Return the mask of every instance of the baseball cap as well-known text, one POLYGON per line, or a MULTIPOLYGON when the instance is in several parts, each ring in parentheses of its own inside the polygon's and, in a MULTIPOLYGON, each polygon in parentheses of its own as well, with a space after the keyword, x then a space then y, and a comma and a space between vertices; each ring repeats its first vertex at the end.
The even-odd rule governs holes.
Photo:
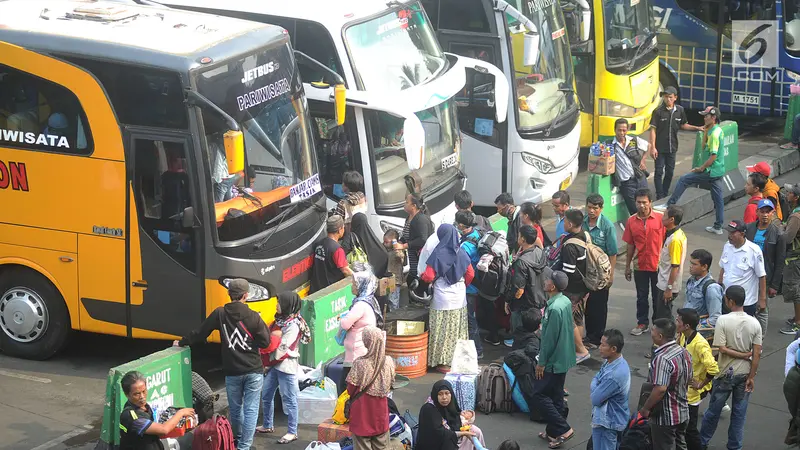
POLYGON ((678 95, 677 89, 673 86, 669 86, 664 89, 664 90, 660 92, 660 96, 669 95, 678 95))
POLYGON ((709 115, 713 115, 719 117, 719 111, 717 107, 713 106, 709 106, 707 107, 702 111, 698 113, 703 116, 709 115))
POLYGON ((727 226, 728 231, 736 231, 745 232, 746 228, 746 227, 745 223, 741 220, 732 220, 727 226))
POLYGON ((249 282, 244 279, 239 278, 231 280, 228 284, 228 292, 231 298, 239 299, 244 294, 248 292, 250 287, 249 282))
POLYGON ((760 209, 764 207, 769 207, 774 210, 775 208, 774 203, 769 199, 763 199, 759 201, 757 205, 757 209, 760 209))
POLYGON ((800 183, 796 183, 794 184, 786 184, 785 183, 784 188, 791 192, 796 196, 800 196, 800 183))
POLYGON ((564 291, 567 287, 569 282, 568 277, 565 272, 559 271, 553 271, 550 277, 551 280, 555 286, 559 291, 564 291))
POLYGON ((755 164, 751 166, 747 166, 747 170, 752 173, 759 173, 765 176, 769 177, 771 173, 771 169, 770 165, 766 162, 762 161, 755 164))

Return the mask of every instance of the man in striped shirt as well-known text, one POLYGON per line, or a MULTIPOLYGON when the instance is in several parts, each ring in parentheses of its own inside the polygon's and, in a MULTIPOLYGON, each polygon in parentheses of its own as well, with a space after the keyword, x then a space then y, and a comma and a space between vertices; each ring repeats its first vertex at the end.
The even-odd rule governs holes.
POLYGON ((676 323, 671 319, 661 318, 654 321, 651 331, 652 341, 658 347, 654 350, 649 372, 648 380, 653 386, 652 391, 639 412, 644 417, 649 419, 653 450, 671 450, 678 449, 685 450, 687 446, 685 434, 689 418, 689 410, 687 398, 689 382, 693 376, 691 358, 687 351, 676 342, 676 323))

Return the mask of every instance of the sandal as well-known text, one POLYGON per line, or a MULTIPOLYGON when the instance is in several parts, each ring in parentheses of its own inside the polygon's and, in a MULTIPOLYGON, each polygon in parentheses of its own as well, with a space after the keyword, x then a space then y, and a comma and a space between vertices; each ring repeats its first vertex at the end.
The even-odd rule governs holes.
POLYGON ((299 436, 290 434, 287 433, 287 434, 280 438, 277 442, 279 444, 288 444, 297 440, 299 436), (291 438, 287 438, 287 436, 291 436, 291 438))
POLYGON ((552 442, 555 440, 552 438, 544 432, 540 432, 539 434, 538 432, 538 437, 543 440, 550 442, 552 442))
POLYGON ((551 449, 555 449, 560 448, 563 444, 569 440, 574 437, 575 433, 573 429, 572 433, 567 436, 562 435, 550 442, 549 447, 551 449))
POLYGON ((268 434, 274 433, 274 428, 267 428, 263 426, 260 426, 256 428, 256 431, 257 433, 268 434))

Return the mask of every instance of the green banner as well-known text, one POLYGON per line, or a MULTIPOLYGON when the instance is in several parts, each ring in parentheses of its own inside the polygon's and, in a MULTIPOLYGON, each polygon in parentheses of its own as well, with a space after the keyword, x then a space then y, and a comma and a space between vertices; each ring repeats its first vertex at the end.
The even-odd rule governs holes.
POLYGON ((172 347, 110 369, 108 374, 101 434, 101 441, 110 445, 119 446, 119 418, 127 399, 122 391, 120 383, 123 376, 130 371, 139 371, 144 375, 147 381, 147 390, 148 404, 155 409, 162 411, 169 406, 182 407, 192 407, 192 388, 191 351, 189 347, 172 347))
POLYGON ((314 367, 318 364, 344 352, 344 347, 336 343, 335 337, 340 327, 339 320, 339 315, 343 312, 348 310, 354 297, 351 286, 351 278, 348 277, 322 290, 308 296, 304 300, 301 314, 311 330, 312 340, 310 344, 301 346, 300 353, 300 363, 307 366, 314 367))

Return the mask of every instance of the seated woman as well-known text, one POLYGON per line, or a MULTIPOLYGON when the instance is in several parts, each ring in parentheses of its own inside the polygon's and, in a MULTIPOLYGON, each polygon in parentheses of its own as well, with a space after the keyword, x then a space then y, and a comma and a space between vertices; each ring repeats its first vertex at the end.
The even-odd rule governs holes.
POLYGON ((474 418, 474 412, 470 411, 462 412, 454 395, 452 386, 448 380, 439 380, 433 386, 430 399, 421 407, 419 418, 419 428, 414 450, 479 450, 474 446, 472 438, 476 438, 481 447, 485 446, 481 430, 477 426, 469 424, 469 431, 461 431, 462 428, 474 418))
POLYGON ((130 371, 123 376, 121 383, 122 390, 128 400, 124 406, 120 418, 120 449, 129 450, 159 450, 163 448, 159 437, 167 434, 176 428, 182 418, 194 416, 195 412, 192 408, 184 408, 177 411, 174 416, 164 423, 159 423, 153 414, 153 410, 147 402, 148 398, 146 380, 143 374, 137 371, 130 371))

